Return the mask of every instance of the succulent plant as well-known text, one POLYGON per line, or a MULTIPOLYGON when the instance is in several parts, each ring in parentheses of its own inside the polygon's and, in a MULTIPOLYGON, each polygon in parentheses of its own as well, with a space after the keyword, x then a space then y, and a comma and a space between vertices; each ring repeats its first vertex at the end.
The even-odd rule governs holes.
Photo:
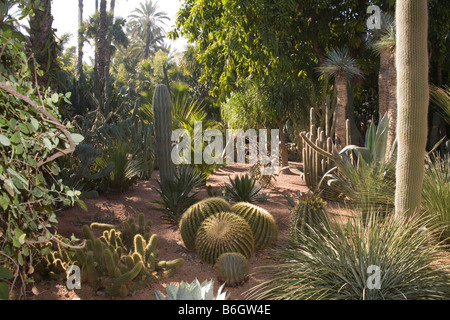
POLYGON ((277 240, 278 231, 278 227, 276 221, 272 215, 266 210, 250 203, 244 202, 239 202, 232 207, 232 212, 240 216, 246 220, 250 226, 252 230, 255 242, 255 250, 262 250, 275 244, 277 240))
POLYGON ((214 284, 213 280, 205 281, 201 283, 196 278, 192 283, 188 283, 184 281, 181 282, 178 287, 171 283, 167 284, 166 289, 166 293, 165 297, 159 290, 155 290, 155 295, 157 300, 228 300, 229 294, 225 292, 222 292, 224 285, 219 288, 217 293, 214 298, 214 284))
POLYGON ((242 202, 240 201, 248 202, 265 201, 267 198, 267 194, 262 192, 262 188, 260 184, 252 177, 247 174, 241 176, 237 176, 233 179, 229 178, 230 184, 225 183, 224 187, 223 192, 225 198, 235 202, 242 202))
POLYGON ((215 264, 220 255, 227 252, 238 252, 245 256, 247 259, 251 257, 254 251, 254 238, 250 227, 244 219, 237 215, 231 212, 221 212, 207 218, 198 229, 195 242, 195 246, 198 256, 204 261, 210 264, 215 264))
POLYGON ((217 276, 219 281, 224 283, 227 286, 237 286, 245 282, 248 278, 248 261, 242 254, 234 252, 228 252, 220 255, 215 265, 216 271, 217 276))
POLYGON ((172 130, 172 105, 170 93, 166 85, 160 84, 156 87, 153 98, 154 131, 155 139, 155 146, 156 156, 160 173, 161 184, 165 185, 167 181, 173 181, 175 178, 175 166, 171 158, 171 148, 172 144, 171 140, 172 130))
POLYGON ((302 194, 299 192, 297 200, 295 202, 290 196, 286 196, 290 205, 293 207, 290 225, 290 231, 291 237, 295 242, 298 237, 298 232, 307 233, 309 232, 309 227, 315 228, 317 230, 322 230, 329 226, 330 223, 328 213, 325 208, 326 202, 318 195, 312 193, 302 194))
POLYGON ((184 212, 179 223, 179 228, 180 236, 182 244, 186 249, 191 251, 195 250, 195 239, 198 229, 206 218, 214 214, 225 211, 231 211, 231 207, 229 203, 222 198, 216 197, 205 199, 196 203, 190 207, 184 212))

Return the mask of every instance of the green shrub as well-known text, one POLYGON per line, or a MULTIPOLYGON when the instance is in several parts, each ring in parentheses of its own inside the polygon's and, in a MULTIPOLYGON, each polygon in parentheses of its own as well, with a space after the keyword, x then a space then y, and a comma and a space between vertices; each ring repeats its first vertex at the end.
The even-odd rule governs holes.
POLYGON ((270 279, 254 287, 247 292, 252 299, 281 299, 285 300, 328 299, 368 300, 377 299, 395 300, 400 299, 450 299, 450 265, 443 260, 443 246, 432 241, 437 229, 433 227, 429 218, 416 216, 409 218, 390 215, 380 220, 379 213, 368 214, 364 222, 360 216, 352 227, 347 230, 340 225, 329 229, 326 234, 313 228, 307 233, 299 232, 297 236, 300 240, 290 247, 278 250, 274 255, 283 261, 279 264, 263 267, 262 271, 271 275, 270 279), (379 267, 379 287, 377 286, 375 275, 376 267, 379 267))
MULTIPOLYGON (((36 242, 44 242, 54 240, 55 228, 57 221, 55 212, 59 207, 72 205, 77 201, 79 193, 63 185, 55 178, 61 171, 55 159, 72 151, 68 148, 71 136, 74 145, 82 141, 82 136, 70 132, 72 128, 61 124, 59 111, 56 105, 60 99, 67 99, 70 95, 52 94, 34 86, 33 69, 23 44, 5 24, 0 27, 0 45, 2 49, 0 75, 1 88, 0 93, 0 233, 0 266, 14 272, 14 285, 24 287, 28 281, 29 274, 42 255, 36 242)), ((43 74, 38 68, 37 73, 43 74)))

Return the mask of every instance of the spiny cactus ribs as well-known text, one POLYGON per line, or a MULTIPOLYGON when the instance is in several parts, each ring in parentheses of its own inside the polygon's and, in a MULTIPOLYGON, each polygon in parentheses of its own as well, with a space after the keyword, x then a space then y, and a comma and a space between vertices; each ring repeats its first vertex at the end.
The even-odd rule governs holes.
POLYGON ((198 229, 201 225, 205 219, 214 214, 221 212, 227 211, 231 211, 231 207, 229 203, 223 199, 216 197, 205 199, 193 205, 183 214, 179 223, 179 229, 181 241, 184 248, 191 251, 195 250, 195 239, 198 229))
POLYGON ((238 215, 246 220, 250 226, 252 230, 255 241, 255 250, 262 250, 271 246, 275 244, 277 240, 278 228, 276 221, 272 215, 266 210, 255 205, 245 202, 241 202, 236 204, 232 207, 232 211, 238 215))
POLYGON ((216 263, 215 267, 217 276, 219 281, 225 283, 226 286, 237 286, 245 282, 248 278, 248 261, 242 254, 234 252, 229 252, 220 255, 216 263))
POLYGON ((244 219, 231 212, 221 212, 211 216, 204 221, 198 230, 195 242, 195 246, 197 253, 202 260, 210 264, 214 264, 220 255, 227 252, 236 252, 241 254, 248 259, 253 255, 254 249, 254 238, 250 227, 244 219))

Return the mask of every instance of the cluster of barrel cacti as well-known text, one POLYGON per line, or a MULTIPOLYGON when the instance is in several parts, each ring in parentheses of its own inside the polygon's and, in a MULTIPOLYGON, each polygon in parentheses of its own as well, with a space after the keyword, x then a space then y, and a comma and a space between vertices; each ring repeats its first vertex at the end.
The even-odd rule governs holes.
POLYGON ((193 205, 182 215, 179 225, 180 238, 183 246, 188 250, 195 250, 202 261, 215 265, 219 280, 230 286, 239 285, 248 278, 248 261, 255 251, 261 251, 276 244, 278 230, 277 223, 271 214, 262 208, 246 202, 240 202, 231 207, 229 203, 222 198, 212 197, 203 200, 193 205))

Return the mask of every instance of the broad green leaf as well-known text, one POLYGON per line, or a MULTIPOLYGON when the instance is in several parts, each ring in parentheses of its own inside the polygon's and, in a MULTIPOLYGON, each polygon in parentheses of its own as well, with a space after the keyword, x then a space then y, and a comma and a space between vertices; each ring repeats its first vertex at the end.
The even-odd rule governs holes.
POLYGON ((75 133, 71 133, 72 140, 73 140, 75 144, 77 144, 81 143, 84 139, 84 137, 80 134, 75 133))
POLYGON ((3 279, 8 280, 13 278, 14 276, 14 274, 8 269, 1 267, 0 268, 0 279, 3 279))
POLYGON ((3 282, 0 282, 0 300, 8 300, 9 298, 9 289, 7 284, 3 282))
POLYGON ((0 134, 0 143, 4 145, 5 146, 10 146, 11 144, 10 140, 4 135, 2 134, 0 134))

